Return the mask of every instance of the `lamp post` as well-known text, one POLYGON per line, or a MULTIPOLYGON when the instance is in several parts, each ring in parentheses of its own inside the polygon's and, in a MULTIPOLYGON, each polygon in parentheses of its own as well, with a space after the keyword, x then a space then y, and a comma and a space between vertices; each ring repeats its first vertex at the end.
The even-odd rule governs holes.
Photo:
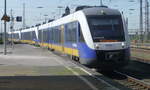
POLYGON ((103 6, 103 2, 104 1, 100 0, 100 6, 103 6))
POLYGON ((51 18, 55 19, 55 15, 56 13, 55 12, 51 12, 51 16, 52 15, 54 16, 51 18))
POLYGON ((26 14, 25 7, 25 3, 23 3, 23 17, 22 28, 24 29, 26 26, 26 20, 25 16, 26 14))
POLYGON ((11 45, 13 49, 13 39, 12 41, 13 37, 14 25, 14 19, 13 14, 13 10, 11 8, 11 12, 10 15, 11 13, 10 20, 10 26, 11 38, 11 45))
MULTIPOLYGON (((42 37, 41 35, 42 39, 41 43, 42 43, 41 45, 43 46, 43 41, 44 41, 43 38, 44 38, 43 35, 43 29, 42 32, 42 37)), ((45 8, 41 6, 37 7, 39 9, 45 8)), ((40 13, 40 21, 41 19, 41 11, 40 13)))
MULTIPOLYGON (((4 20, 4 55, 8 54, 7 53, 6 42, 6 30, 7 26, 6 28, 7 22, 8 21, 4 20)), ((6 5, 6 0, 4 2, 4 16, 7 16, 6 10, 7 8, 6 7, 7 3, 6 5)))
POLYGON ((44 15, 45 19, 45 24, 47 21, 47 16, 49 15, 46 14, 44 15))
POLYGON ((143 39, 142 35, 143 31, 143 7, 142 9, 143 5, 143 0, 140 0, 140 26, 139 24, 140 28, 140 32, 139 30, 140 34, 140 42, 143 43, 143 39))
MULTIPOLYGON (((37 7, 39 9, 45 8, 41 6, 37 7)), ((41 17, 42 15, 40 11, 40 13, 40 21, 42 19, 41 17)))
POLYGON ((61 9, 65 7, 62 6, 58 6, 57 8, 59 9, 59 14, 61 18, 61 9))
MULTIPOLYGON (((2 26, 2 20, 0 24, 1 24, 0 28, 1 26, 0 30, 1 29, 0 31, 1 35, 3 31, 1 30, 3 29, 2 26)), ((0 12, 1 13, 3 13, 1 9, 0 12)))

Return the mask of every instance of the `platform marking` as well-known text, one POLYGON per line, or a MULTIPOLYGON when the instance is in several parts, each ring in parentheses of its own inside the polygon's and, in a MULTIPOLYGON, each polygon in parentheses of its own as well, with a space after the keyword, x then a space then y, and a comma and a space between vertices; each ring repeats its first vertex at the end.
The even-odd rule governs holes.
POLYGON ((60 61, 55 58, 55 60, 66 68, 70 71, 80 79, 85 82, 88 86, 94 90, 99 90, 99 89, 95 87, 92 83, 85 78, 81 76, 80 75, 80 74, 75 71, 71 68, 67 66, 65 66, 63 62, 60 61))
POLYGON ((88 71, 83 68, 78 66, 78 68, 86 73, 92 77, 97 79, 98 80, 108 85, 116 90, 121 90, 115 87, 103 80, 97 77, 88 71))

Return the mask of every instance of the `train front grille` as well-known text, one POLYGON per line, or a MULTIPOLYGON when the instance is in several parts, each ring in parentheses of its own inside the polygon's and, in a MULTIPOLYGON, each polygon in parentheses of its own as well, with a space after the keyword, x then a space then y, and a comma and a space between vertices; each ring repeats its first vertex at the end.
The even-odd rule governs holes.
POLYGON ((121 50, 107 51, 103 51, 97 50, 96 52, 98 61, 122 61, 124 59, 125 55, 125 50, 121 50))

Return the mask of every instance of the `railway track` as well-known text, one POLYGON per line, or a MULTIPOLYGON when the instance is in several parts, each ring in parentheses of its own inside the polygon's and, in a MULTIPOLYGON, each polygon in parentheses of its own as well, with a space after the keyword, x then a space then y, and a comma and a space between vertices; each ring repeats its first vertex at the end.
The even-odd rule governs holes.
POLYGON ((104 75, 109 78, 110 78, 115 81, 123 85, 124 86, 133 90, 150 90, 150 83, 146 82, 142 80, 140 80, 131 76, 124 74, 118 71, 114 71, 112 72, 107 73, 105 72, 102 74, 104 75))
POLYGON ((148 64, 150 64, 150 60, 149 59, 145 59, 133 56, 132 55, 132 59, 136 61, 148 64))
POLYGON ((118 71, 114 71, 117 73, 124 76, 125 77, 127 78, 123 80, 114 80, 125 86, 134 90, 150 90, 150 83, 146 82, 142 80, 137 79, 133 77, 127 75, 119 72, 118 71))
POLYGON ((150 47, 146 48, 148 47, 141 47, 139 46, 135 47, 131 46, 131 48, 141 49, 146 50, 150 50, 150 47))
POLYGON ((132 51, 142 52, 146 53, 150 53, 150 49, 146 49, 138 48, 131 48, 132 51))
POLYGON ((141 49, 150 50, 150 44, 145 45, 139 44, 131 44, 131 48, 136 48, 141 49))
POLYGON ((141 62, 132 61, 126 68, 110 72, 99 72, 101 73, 105 76, 125 86, 126 87, 130 88, 134 90, 150 90, 150 69, 149 71, 150 67, 149 64, 139 63, 141 62))
POLYGON ((138 48, 133 48, 131 49, 132 53, 137 53, 137 54, 140 54, 136 56, 135 54, 134 56, 132 55, 132 60, 138 61, 144 63, 150 64, 150 58, 148 58, 150 53, 150 50, 145 50, 145 49, 138 49, 138 48), (146 55, 146 57, 144 55, 146 55), (140 55, 141 54, 141 55, 140 55))

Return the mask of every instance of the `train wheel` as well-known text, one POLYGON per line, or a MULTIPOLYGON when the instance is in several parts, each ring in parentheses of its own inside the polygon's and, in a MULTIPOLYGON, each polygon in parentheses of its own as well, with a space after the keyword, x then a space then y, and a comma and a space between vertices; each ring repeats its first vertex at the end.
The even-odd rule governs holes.
POLYGON ((76 57, 75 55, 75 60, 79 62, 79 57, 76 57))

